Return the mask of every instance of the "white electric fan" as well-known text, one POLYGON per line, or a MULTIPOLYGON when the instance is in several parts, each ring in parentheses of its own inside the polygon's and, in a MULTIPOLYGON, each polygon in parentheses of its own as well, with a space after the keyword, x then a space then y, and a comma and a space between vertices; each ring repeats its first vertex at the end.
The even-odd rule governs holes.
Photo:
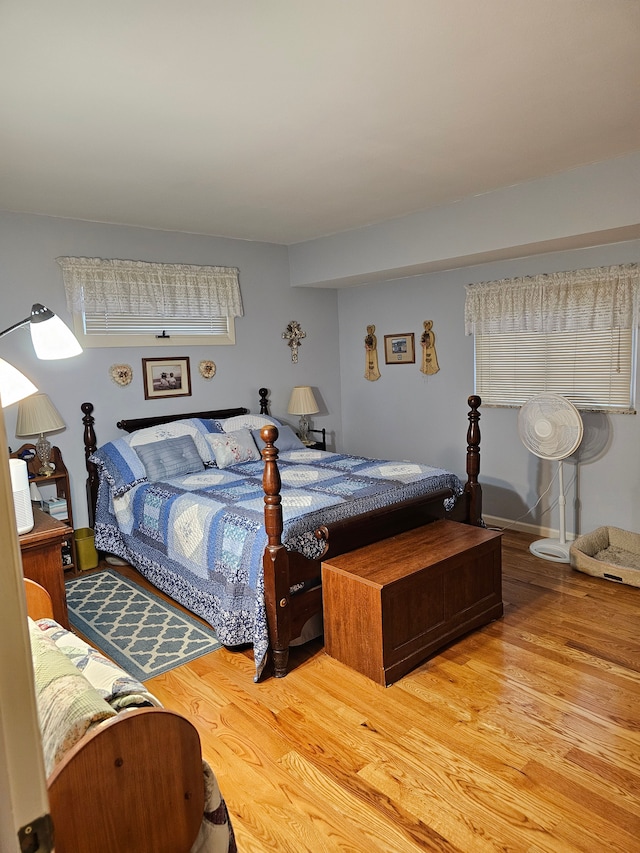
POLYGON ((559 484, 559 506, 560 514, 559 539, 548 538, 533 542, 530 546, 530 551, 537 556, 557 562, 569 563, 569 546, 566 541, 565 518, 565 501, 562 460, 570 456, 580 445, 583 435, 583 424, 579 411, 570 401, 561 395, 550 393, 543 393, 532 398, 521 407, 518 416, 518 432, 525 447, 535 455, 543 459, 558 461, 559 484))

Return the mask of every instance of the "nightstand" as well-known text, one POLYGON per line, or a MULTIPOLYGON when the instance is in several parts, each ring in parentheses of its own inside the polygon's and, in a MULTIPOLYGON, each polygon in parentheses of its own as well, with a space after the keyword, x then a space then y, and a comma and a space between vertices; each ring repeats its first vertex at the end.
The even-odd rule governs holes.
POLYGON ((315 433, 322 437, 315 441, 305 442, 305 447, 316 450, 321 450, 326 451, 326 429, 323 428, 322 430, 309 429, 307 433, 315 433))
POLYGON ((63 498, 66 502, 66 516, 57 519, 68 524, 69 534, 63 544, 65 556, 63 560, 65 570, 74 575, 78 572, 76 545, 73 533, 73 514, 69 476, 60 451, 57 446, 52 447, 50 460, 56 467, 50 476, 39 476, 40 461, 35 453, 35 445, 28 443, 23 445, 15 452, 10 454, 12 458, 23 458, 22 454, 26 451, 32 451, 31 458, 27 460, 27 467, 29 475, 29 484, 34 483, 40 491, 43 499, 52 498, 63 498))
POLYGON ((61 549, 62 543, 73 536, 73 528, 39 509, 33 507, 34 525, 33 530, 18 537, 22 556, 23 575, 44 587, 51 597, 55 620, 68 630, 69 626, 61 549))

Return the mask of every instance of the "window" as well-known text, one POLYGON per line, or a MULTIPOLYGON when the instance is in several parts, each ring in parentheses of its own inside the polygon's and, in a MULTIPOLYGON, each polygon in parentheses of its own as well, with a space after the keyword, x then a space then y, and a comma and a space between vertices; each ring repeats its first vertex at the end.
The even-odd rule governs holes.
POLYGON ((76 334, 83 345, 89 347, 164 345, 176 346, 235 343, 234 317, 243 315, 237 268, 233 268, 82 258, 57 258, 63 272, 68 307, 73 316, 76 334))
POLYGON ((550 334, 532 333, 527 334, 477 335, 475 339, 476 391, 485 405, 506 406, 521 406, 532 396, 547 391, 568 397, 579 409, 629 412, 633 404, 632 384, 635 343, 635 336, 632 330, 617 329, 591 332, 566 332, 550 334))
POLYGON ((160 345, 166 343, 175 346, 214 344, 235 344, 234 318, 225 316, 205 318, 195 318, 191 316, 178 316, 159 318, 146 315, 113 312, 115 311, 91 313, 85 310, 84 314, 74 312, 74 330, 78 338, 85 347, 100 347, 160 345))
POLYGON ((627 265, 468 285, 465 309, 467 334, 475 334, 475 389, 485 405, 520 406, 537 393, 550 392, 566 395, 579 409, 625 413, 633 412, 638 315, 638 267, 627 265))

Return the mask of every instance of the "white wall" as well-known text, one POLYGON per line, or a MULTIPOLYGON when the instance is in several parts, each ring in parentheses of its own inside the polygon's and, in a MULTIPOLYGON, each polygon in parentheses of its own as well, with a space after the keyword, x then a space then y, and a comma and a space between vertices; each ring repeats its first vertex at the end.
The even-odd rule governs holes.
POLYGON ((291 281, 295 286, 350 286, 478 264, 501 258, 514 258, 640 238, 640 150, 628 155, 470 197, 436 208, 422 211, 381 223, 290 246, 291 281))
MULTIPOLYGON (((339 290, 339 303, 343 430, 344 447, 350 452, 396 459, 415 459, 446 467, 464 476, 467 420, 467 396, 473 392, 473 338, 464 336, 464 284, 507 277, 638 261, 640 254, 640 240, 620 244, 506 261, 348 289, 339 290), (415 333, 416 365, 384 365, 384 334, 415 333), (440 372, 428 377, 419 372, 420 360, 419 338, 425 320, 433 320, 440 372), (376 324, 381 378, 372 383, 364 379, 364 340, 367 324, 376 324)), ((640 531, 640 421, 637 416, 584 414, 585 430, 577 493, 574 482, 576 470, 570 459, 565 465, 567 532, 585 532, 604 524, 640 531)), ((517 436, 517 409, 481 409, 481 472, 485 514, 516 520, 535 503, 557 469, 556 464, 539 460, 525 450, 517 436)), ((539 508, 522 521, 558 529, 557 482, 539 508)))
MULTIPOLYGON (((70 471, 76 528, 87 524, 81 402, 93 402, 99 444, 123 435, 115 426, 117 419, 167 412, 183 412, 242 405, 257 413, 260 386, 271 389, 271 413, 297 425, 297 417, 285 415, 292 385, 307 384, 316 389, 321 412, 313 417, 313 427, 325 427, 339 440, 340 410, 340 381, 338 339, 337 298, 334 290, 290 288, 287 249, 278 245, 36 216, 0 213, 0 292, 2 296, 1 330, 28 316, 33 302, 42 302, 69 322, 60 267, 55 260, 59 255, 129 259, 157 262, 238 266, 245 316, 236 320, 236 346, 188 347, 176 352, 164 348, 88 349, 79 357, 63 361, 44 362, 36 359, 28 331, 20 329, 0 339, 0 356, 12 362, 48 394, 66 422, 67 429, 48 438, 59 447, 70 471), (190 357, 193 396, 166 400, 144 400, 140 359, 160 355, 190 357), (290 320, 298 320, 307 334, 299 350, 299 361, 295 365, 282 334, 290 320), (109 379, 109 365, 123 362, 133 366, 134 382, 123 389, 109 379), (218 365, 215 377, 207 382, 198 375, 197 365, 205 357, 218 365)), ((4 410, 9 444, 14 450, 25 440, 15 438, 17 404, 4 410)))
MULTIPOLYGON (((635 261, 640 254, 640 241, 504 261, 340 290, 290 287, 287 248, 274 245, 35 216, 0 213, 0 291, 2 295, 1 329, 28 315, 32 301, 42 301, 68 321, 60 269, 54 259, 60 254, 238 266, 246 315, 236 321, 237 344, 233 347, 197 347, 173 354, 191 358, 193 397, 144 401, 140 358, 159 354, 152 348, 88 350, 76 359, 60 362, 37 361, 27 332, 21 329, 0 340, 0 356, 9 359, 49 394, 68 425, 66 430, 50 438, 60 447, 71 473, 76 528, 86 525, 81 402, 94 402, 99 443, 117 438, 116 420, 163 411, 189 411, 242 404, 257 412, 258 387, 271 388, 272 414, 283 416, 293 384, 311 384, 316 390, 321 409, 312 425, 327 428, 332 446, 346 451, 396 459, 416 458, 464 473, 467 398, 473 391, 473 341, 463 333, 464 284, 481 280, 635 261), (384 365, 384 334, 410 332, 416 334, 416 365, 384 365), (419 337, 425 319, 433 320, 441 371, 429 378, 419 372, 419 337), (364 337, 371 322, 377 327, 382 378, 372 384, 364 379, 364 337), (298 320, 307 334, 296 366, 281 335, 290 320, 298 320), (117 387, 108 377, 108 367, 115 362, 126 362, 134 367, 134 382, 126 388, 117 387), (219 370, 209 383, 199 377, 196 364, 203 358, 213 358, 219 370)), ((572 481, 576 470, 567 463, 567 531, 583 532, 608 523, 640 531, 639 421, 636 416, 586 415, 585 457, 579 469, 578 505, 572 481)), ((481 423, 483 436, 481 477, 485 490, 485 513, 504 518, 519 518, 547 486, 556 466, 534 459, 518 442, 515 410, 483 409, 481 423)), ((556 484, 538 510, 523 520, 557 528, 556 484)), ((14 449, 22 442, 14 437, 17 405, 4 410, 9 442, 14 449)))

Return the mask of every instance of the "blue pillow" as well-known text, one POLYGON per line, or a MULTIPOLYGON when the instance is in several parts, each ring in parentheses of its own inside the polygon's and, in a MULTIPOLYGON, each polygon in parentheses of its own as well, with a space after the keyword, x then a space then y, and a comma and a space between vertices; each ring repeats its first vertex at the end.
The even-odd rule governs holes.
MULTIPOLYGON (((219 420, 215 419, 195 418, 190 419, 190 421, 199 428, 202 433, 220 433, 224 432, 222 424, 219 420)), ((183 422, 189 422, 188 420, 183 422)))
POLYGON ((183 435, 164 439, 159 441, 136 445, 136 451, 142 462, 149 482, 164 481, 183 474, 193 473, 204 470, 204 465, 193 438, 189 435, 183 435))
MULTIPOLYGON (((275 444, 279 451, 282 452, 290 450, 305 449, 305 446, 289 425, 282 425, 277 428, 279 434, 275 444)), ((260 435, 261 429, 253 429, 251 431, 257 446, 260 451, 264 448, 265 444, 260 435)))
POLYGON ((133 432, 124 440, 137 451, 141 445, 186 435, 191 436, 201 458, 205 465, 215 465, 215 459, 210 446, 205 439, 212 434, 217 434, 222 431, 219 422, 211 419, 189 418, 191 419, 181 419, 144 428, 133 432))
POLYGON ((90 459, 100 470, 110 487, 113 497, 120 497, 136 485, 147 480, 146 470, 136 452, 126 440, 122 438, 104 445, 92 454, 90 459))

